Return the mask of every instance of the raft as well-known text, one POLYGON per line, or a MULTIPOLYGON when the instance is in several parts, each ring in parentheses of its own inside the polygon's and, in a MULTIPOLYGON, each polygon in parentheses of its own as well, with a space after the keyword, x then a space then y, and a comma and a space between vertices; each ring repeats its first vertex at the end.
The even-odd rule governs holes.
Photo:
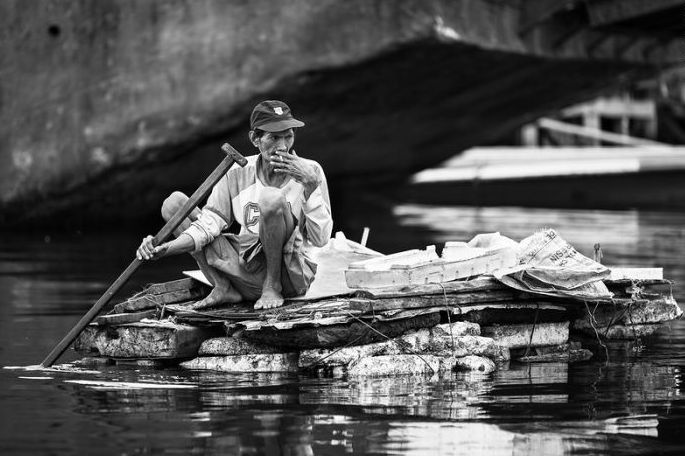
MULTIPOLYGON (((384 256, 338 235, 315 258, 320 267, 313 285, 305 296, 287 300, 282 308, 256 311, 249 302, 198 310, 194 304, 212 289, 198 271, 185 272, 186 277, 164 283, 150 285, 89 325, 75 342, 74 349, 89 360, 122 362, 160 360, 191 369, 209 369, 230 372, 294 372, 308 369, 341 371, 351 375, 433 375, 458 370, 473 370, 488 373, 509 362, 579 362, 594 356, 580 343, 591 339, 603 346, 608 340, 638 339, 651 335, 668 322, 683 315, 673 296, 673 282, 664 279, 661 268, 606 268, 584 257, 579 260, 603 279, 597 280, 587 273, 573 286, 556 292, 540 281, 537 269, 527 269, 536 283, 519 271, 518 257, 501 245, 491 248, 448 245, 439 258, 432 247, 384 256), (596 293, 596 299, 588 300, 588 289, 596 293), (501 271, 516 270, 505 278, 501 271), (380 286, 374 286, 374 277, 380 277, 380 286), (478 271, 473 277, 466 271, 478 271), (512 277, 522 280, 513 284, 512 277)), ((544 242, 560 242, 555 233, 545 233, 544 242)), ((580 254, 569 250, 565 261, 580 254)), ((540 270, 549 275, 550 268, 540 270)))

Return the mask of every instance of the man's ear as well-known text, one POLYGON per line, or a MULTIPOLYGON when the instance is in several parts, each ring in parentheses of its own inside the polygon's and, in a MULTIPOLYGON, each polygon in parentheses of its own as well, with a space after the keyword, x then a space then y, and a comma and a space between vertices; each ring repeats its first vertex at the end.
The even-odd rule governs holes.
POLYGON ((248 133, 248 138, 249 136, 250 141, 254 146, 258 148, 259 147, 258 145, 259 137, 255 132, 254 130, 250 130, 248 133))

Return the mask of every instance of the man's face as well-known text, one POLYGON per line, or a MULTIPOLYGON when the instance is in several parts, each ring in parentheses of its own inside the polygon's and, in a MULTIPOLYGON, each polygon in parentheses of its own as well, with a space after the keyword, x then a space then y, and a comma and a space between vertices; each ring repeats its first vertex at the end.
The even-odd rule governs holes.
POLYGON ((293 146, 295 136, 293 128, 277 132, 264 132, 260 137, 256 138, 256 144, 259 149, 263 159, 268 162, 276 158, 276 154, 287 154, 293 146))

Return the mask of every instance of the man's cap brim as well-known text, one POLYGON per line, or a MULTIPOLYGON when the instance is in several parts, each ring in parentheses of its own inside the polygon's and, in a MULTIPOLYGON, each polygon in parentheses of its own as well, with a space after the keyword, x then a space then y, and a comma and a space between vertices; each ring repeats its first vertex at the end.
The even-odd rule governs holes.
POLYGON ((255 126, 254 128, 269 132, 277 132, 287 130, 292 128, 296 128, 303 127, 305 124, 302 122, 293 118, 294 119, 287 119, 279 121, 273 122, 269 122, 262 125, 255 126))

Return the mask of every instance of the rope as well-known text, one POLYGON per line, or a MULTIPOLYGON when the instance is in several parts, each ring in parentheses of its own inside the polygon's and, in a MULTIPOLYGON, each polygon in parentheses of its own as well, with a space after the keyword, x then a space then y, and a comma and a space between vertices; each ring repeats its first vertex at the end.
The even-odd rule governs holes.
POLYGON ((304 369, 308 369, 314 366, 320 364, 324 360, 333 355, 337 353, 343 349, 352 346, 356 342, 369 333, 368 329, 365 333, 361 334, 356 338, 347 344, 343 346, 338 348, 330 353, 324 356, 319 358, 313 362, 303 367, 304 369))
MULTIPOLYGON (((359 322, 366 326, 373 331, 390 341, 392 341, 392 339, 386 335, 374 328, 370 325, 351 313, 347 312, 348 315, 359 322)), ((436 373, 432 366, 420 355, 422 354, 417 353, 410 349, 410 354, 416 355, 427 365, 434 375, 436 373)), ((405 348, 400 346, 403 350, 405 348)))
MULTIPOLYGON (((619 321, 625 316, 627 312, 631 310, 631 308, 633 301, 631 300, 630 304, 617 316, 618 312, 616 311, 615 311, 610 320, 605 331, 604 332, 604 337, 606 338, 610 329, 614 324, 614 323, 619 321)), ((613 302, 615 309, 616 307, 616 303, 612 298, 612 304, 613 302)), ((629 317, 630 319, 630 314, 629 317)))
MULTIPOLYGON (((590 324, 594 331, 598 342, 604 349, 606 355, 607 363, 609 359, 609 353, 607 347, 602 341, 595 325, 596 321, 594 314, 589 308, 587 301, 583 301, 585 305, 588 315, 590 324)), ((597 304, 595 304, 595 311, 597 308, 597 304)))
POLYGON ((528 356, 530 351, 530 348, 532 344, 532 341, 538 319, 539 310, 540 302, 536 303, 536 310, 533 324, 530 336, 526 350, 524 354, 524 357, 528 356))
MULTIPOLYGON (((447 301, 446 290, 442 282, 437 284, 442 288, 444 300, 445 307, 447 312, 448 325, 450 330, 452 353, 453 357, 456 351, 452 325, 451 318, 451 311, 449 307, 447 301)), ((461 314, 461 307, 460 312, 461 314)))
MULTIPOLYGON (((627 310, 628 314, 628 318, 630 322, 630 325, 634 327, 634 323, 632 319, 632 307, 636 300, 643 294, 644 288, 641 282, 634 279, 631 283, 633 289, 632 296, 633 298, 628 306, 627 310)), ((635 329, 632 329, 635 343, 637 349, 641 342, 639 338, 635 329)), ((671 286, 671 294, 672 292, 672 284, 671 286)))
MULTIPOLYGON (((635 329, 632 329, 634 338, 634 342, 636 346, 637 350, 641 344, 641 342, 639 338, 635 329)), ((630 322, 630 326, 634 328, 635 324, 633 323, 632 316, 632 312, 628 312, 628 318, 630 322)), ((629 310, 632 310, 633 301, 631 299, 631 302, 628 307, 629 310)))
POLYGON ((144 289, 136 293, 132 296, 125 301, 128 301, 133 300, 139 298, 143 296, 149 296, 149 294, 147 292, 149 285, 148 285, 144 287, 144 289))

